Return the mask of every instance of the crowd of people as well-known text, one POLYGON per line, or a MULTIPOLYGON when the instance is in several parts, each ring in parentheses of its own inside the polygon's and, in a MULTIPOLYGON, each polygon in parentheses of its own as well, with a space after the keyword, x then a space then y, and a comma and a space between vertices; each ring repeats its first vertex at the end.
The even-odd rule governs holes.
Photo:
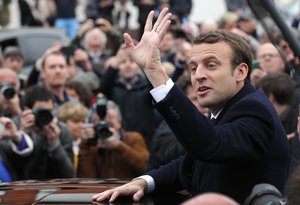
MULTIPOLYGON (((111 0, 89 1, 86 8, 88 20, 78 23, 75 14, 76 1, 51 1, 56 15, 48 25, 64 28, 71 41, 70 45, 56 44, 50 47, 35 60, 28 75, 22 73, 24 58, 19 48, 12 44, 4 48, 0 63, 0 183, 18 180, 35 179, 44 180, 58 178, 133 178, 132 182, 93 196, 96 201, 108 200, 113 201, 120 195, 130 195, 136 202, 147 192, 175 191, 186 190, 192 195, 214 191, 219 194, 208 194, 198 200, 224 199, 233 204, 242 203, 257 183, 269 183, 285 194, 286 185, 292 184, 290 177, 297 179, 300 157, 299 119, 300 85, 300 62, 278 29, 273 31, 277 45, 273 45, 266 34, 257 32, 257 21, 242 1, 228 1, 228 11, 216 22, 209 21, 198 24, 189 21, 188 16, 192 7, 192 1, 188 1, 183 5, 177 3, 182 1, 157 1, 153 0, 115 1, 111 0), (127 27, 130 13, 126 6, 129 2, 139 9, 139 30, 134 32, 127 27), (114 15, 116 4, 121 9, 114 15)), ((290 185, 286 196, 293 197, 295 193, 290 185)), ((300 31, 290 25, 290 29, 298 36, 300 31)))

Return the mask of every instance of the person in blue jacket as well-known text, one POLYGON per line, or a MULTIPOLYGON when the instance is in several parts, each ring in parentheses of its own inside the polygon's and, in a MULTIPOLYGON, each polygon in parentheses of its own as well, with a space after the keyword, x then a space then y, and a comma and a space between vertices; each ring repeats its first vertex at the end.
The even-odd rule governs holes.
POLYGON ((174 192, 185 189, 192 195, 208 192, 214 192, 226 195, 241 203, 250 193, 254 185, 261 183, 269 183, 282 191, 287 179, 288 153, 288 144, 286 135, 277 113, 268 99, 262 92, 255 89, 249 82, 252 60, 251 49, 242 37, 224 30, 218 30, 203 34, 195 39, 190 54, 188 64, 193 86, 201 106, 209 108, 211 113, 208 119, 201 113, 172 81, 168 76, 160 61, 159 50, 159 45, 169 27, 171 15, 166 7, 161 12, 156 22, 152 26, 153 12, 149 13, 143 36, 139 44, 135 45, 129 34, 124 33, 124 39, 127 46, 127 50, 144 72, 154 88, 150 91, 156 103, 156 107, 185 149, 187 154, 157 169, 152 170, 128 183, 119 187, 96 194, 92 199, 96 201, 103 201, 108 199, 112 203, 118 196, 131 196, 135 202, 140 200, 146 192, 174 192))

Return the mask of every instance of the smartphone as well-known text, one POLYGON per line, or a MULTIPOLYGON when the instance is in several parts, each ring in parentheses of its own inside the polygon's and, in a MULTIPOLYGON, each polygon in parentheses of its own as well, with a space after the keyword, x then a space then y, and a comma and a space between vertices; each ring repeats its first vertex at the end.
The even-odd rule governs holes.
POLYGON ((72 56, 74 53, 76 49, 77 48, 73 45, 67 45, 69 46, 65 46, 61 48, 61 52, 65 55, 68 56, 72 56))

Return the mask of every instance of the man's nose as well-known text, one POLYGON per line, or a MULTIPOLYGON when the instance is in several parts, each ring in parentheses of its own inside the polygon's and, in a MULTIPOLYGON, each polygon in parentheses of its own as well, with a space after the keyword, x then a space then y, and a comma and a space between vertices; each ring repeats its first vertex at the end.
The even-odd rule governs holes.
POLYGON ((206 69, 204 69, 200 66, 198 66, 195 73, 195 77, 199 80, 202 80, 206 78, 207 74, 205 70, 206 69))

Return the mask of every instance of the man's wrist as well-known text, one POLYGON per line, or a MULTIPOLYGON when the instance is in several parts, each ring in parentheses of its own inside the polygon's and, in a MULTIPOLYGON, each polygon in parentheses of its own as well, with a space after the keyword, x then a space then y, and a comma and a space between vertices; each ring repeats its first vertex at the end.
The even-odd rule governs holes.
POLYGON ((159 86, 164 84, 168 81, 169 77, 167 73, 165 68, 162 66, 159 67, 161 68, 144 68, 143 70, 148 79, 154 88, 159 87, 159 86))
POLYGON ((153 178, 149 175, 143 175, 139 177, 133 179, 132 181, 141 180, 143 180, 145 183, 144 187, 144 191, 147 193, 149 193, 153 192, 155 188, 155 184, 153 178))
POLYGON ((166 95, 167 95, 174 85, 174 82, 169 78, 166 82, 166 83, 155 88, 150 91, 150 92, 152 96, 156 102, 159 102, 164 99, 166 95))

